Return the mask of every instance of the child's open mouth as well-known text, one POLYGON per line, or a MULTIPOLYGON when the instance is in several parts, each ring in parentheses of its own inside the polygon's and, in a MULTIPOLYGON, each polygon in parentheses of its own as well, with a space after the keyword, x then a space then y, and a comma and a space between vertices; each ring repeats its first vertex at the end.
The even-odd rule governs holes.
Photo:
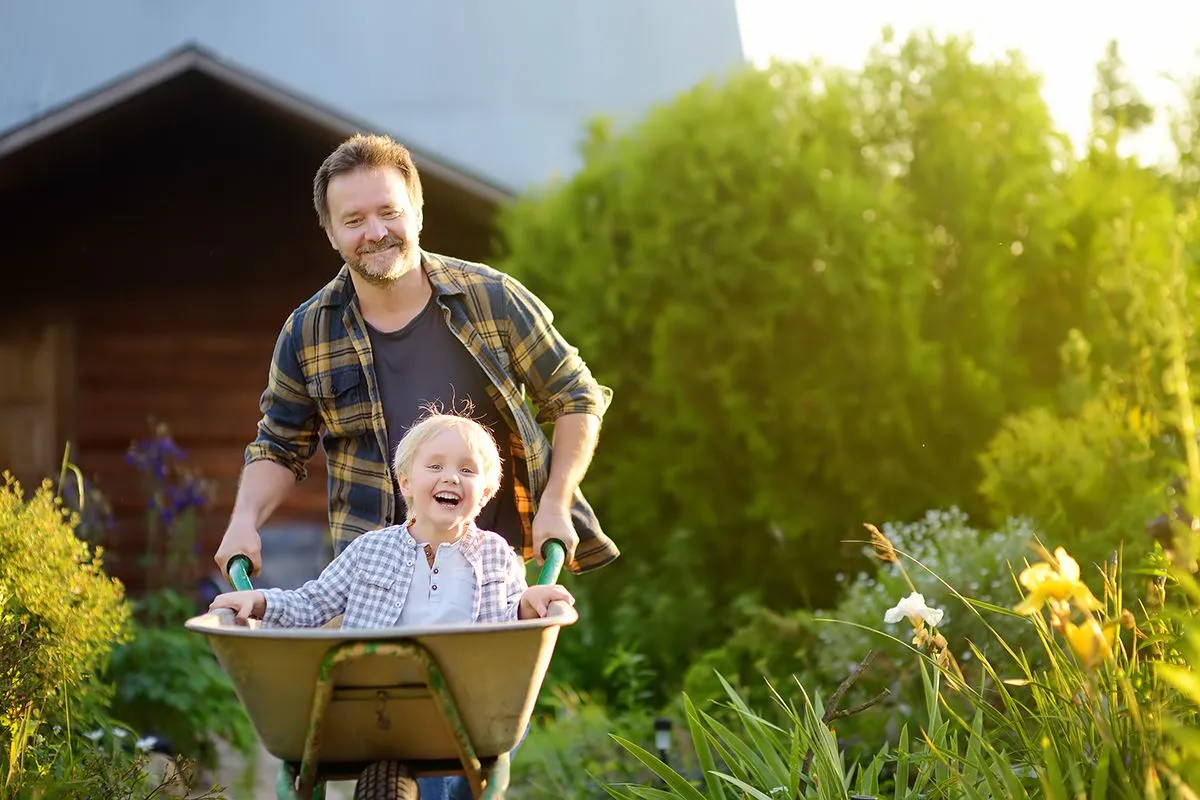
POLYGON ((444 492, 440 492, 434 495, 434 499, 437 504, 443 508, 452 509, 457 507, 462 499, 452 493, 444 492))

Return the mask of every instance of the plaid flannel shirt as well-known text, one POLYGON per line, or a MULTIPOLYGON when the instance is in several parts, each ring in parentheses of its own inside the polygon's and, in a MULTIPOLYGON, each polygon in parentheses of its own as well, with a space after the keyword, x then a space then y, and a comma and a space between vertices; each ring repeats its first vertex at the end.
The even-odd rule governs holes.
MULTIPOLYGON (((396 626, 413 580, 416 559, 425 558, 420 546, 404 526, 394 526, 358 536, 314 579, 295 590, 273 589, 262 590, 266 600, 265 625, 281 627, 319 627, 343 613, 342 628, 375 628, 396 626)), ((523 563, 504 538, 498 534, 472 527, 461 540, 461 553, 474 570, 476 580, 473 596, 473 620, 478 623, 514 621, 518 618, 519 601, 527 586, 523 563)))
MULTIPOLYGON (((289 316, 278 338, 265 391, 261 398, 257 438, 246 448, 245 463, 266 459, 290 468, 299 482, 306 476, 305 466, 321 442, 328 462, 329 521, 336 554, 360 534, 398 522, 385 423, 369 339, 346 265, 336 277, 289 316)), ((572 413, 588 413, 602 418, 612 394, 595 380, 577 351, 555 330, 550 310, 514 278, 487 266, 422 252, 422 263, 448 326, 476 360, 489 380, 488 393, 512 432, 510 447, 515 469, 514 494, 524 533, 522 558, 532 559, 532 520, 549 476, 551 444, 539 425, 572 413), (537 408, 536 418, 525 401, 526 392, 537 408)), ((571 519, 581 540, 569 569, 579 574, 605 565, 620 555, 617 547, 603 532, 587 500, 576 491, 571 519)))

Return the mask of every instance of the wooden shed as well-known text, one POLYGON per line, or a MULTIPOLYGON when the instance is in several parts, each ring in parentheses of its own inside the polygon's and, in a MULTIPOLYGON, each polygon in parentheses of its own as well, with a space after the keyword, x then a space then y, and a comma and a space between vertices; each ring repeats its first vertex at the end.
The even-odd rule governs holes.
MULTIPOLYGON (((118 525, 108 540, 118 575, 135 591, 141 585, 133 556, 141 551, 146 501, 135 470, 124 459, 131 441, 147 436, 150 417, 166 423, 193 466, 217 485, 216 505, 201 531, 204 558, 216 548, 234 497, 244 446, 252 439, 274 340, 288 313, 335 274, 341 263, 320 229, 311 205, 311 177, 325 156, 359 125, 190 46, 0 137, 0 272, 0 469, 10 469, 28 484, 57 472, 65 442, 71 442, 73 459, 112 501, 118 525)), ((507 193, 444 162, 415 153, 427 196, 423 246, 471 259, 488 260, 495 215, 507 193)), ((275 518, 325 521, 325 471, 319 453, 309 476, 275 518)))

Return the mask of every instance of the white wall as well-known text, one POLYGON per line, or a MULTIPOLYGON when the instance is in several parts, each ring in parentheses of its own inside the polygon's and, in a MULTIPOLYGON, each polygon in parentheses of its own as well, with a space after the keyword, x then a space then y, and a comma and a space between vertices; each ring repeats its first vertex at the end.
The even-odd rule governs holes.
POLYGON ((227 0, 0 0, 0 131, 10 129, 192 42, 229 62, 405 140, 409 144, 514 190, 576 168, 576 147, 587 118, 601 112, 628 119, 702 79, 744 62, 734 0, 227 0))

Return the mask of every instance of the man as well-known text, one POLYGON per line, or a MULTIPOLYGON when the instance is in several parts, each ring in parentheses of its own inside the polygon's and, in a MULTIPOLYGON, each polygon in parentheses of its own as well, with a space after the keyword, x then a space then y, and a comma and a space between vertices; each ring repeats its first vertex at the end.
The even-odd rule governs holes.
POLYGON ((336 277, 289 316, 277 340, 255 440, 249 446, 231 519, 215 558, 223 573, 234 554, 248 555, 255 575, 262 569, 259 529, 300 480, 321 436, 328 462, 329 520, 336 553, 361 533, 406 521, 406 510, 389 464, 396 444, 425 408, 467 409, 493 432, 505 463, 501 489, 480 515, 478 525, 503 535, 524 559, 541 558, 542 544, 556 538, 566 543, 568 567, 577 574, 601 567, 620 555, 578 489, 590 462, 611 391, 597 383, 575 349, 553 328, 551 312, 515 279, 489 267, 423 251, 418 244, 424 200, 419 175, 406 148, 387 137, 357 135, 342 143, 322 164, 314 178, 314 206, 330 243, 346 262, 336 277), (538 423, 553 423, 552 445, 538 423), (525 403, 526 393, 538 409, 536 419, 525 403))

